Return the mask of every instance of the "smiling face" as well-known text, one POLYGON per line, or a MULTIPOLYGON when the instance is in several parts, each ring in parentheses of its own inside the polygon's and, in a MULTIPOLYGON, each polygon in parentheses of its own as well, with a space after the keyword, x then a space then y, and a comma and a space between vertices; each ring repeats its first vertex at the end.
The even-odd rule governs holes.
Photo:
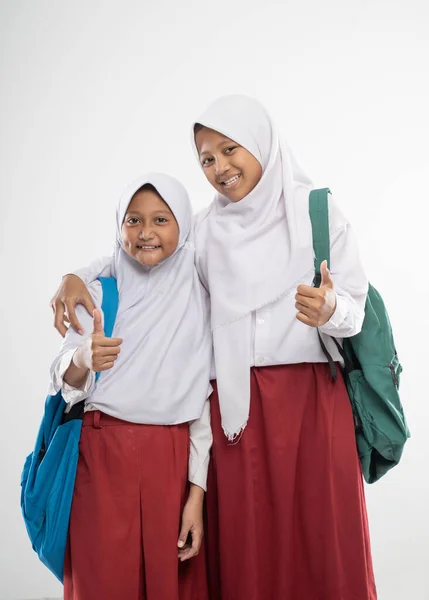
POLYGON ((201 165, 207 179, 218 192, 232 202, 237 202, 241 200, 251 192, 259 182, 262 176, 262 167, 258 160, 242 146, 218 132, 206 127, 198 127, 195 136, 195 140, 201 165))
POLYGON ((166 259, 174 253, 177 247, 179 239, 179 228, 174 215, 167 204, 159 195, 152 186, 146 185, 135 193, 128 206, 121 230, 122 245, 125 252, 131 257, 146 266, 153 266, 166 259))

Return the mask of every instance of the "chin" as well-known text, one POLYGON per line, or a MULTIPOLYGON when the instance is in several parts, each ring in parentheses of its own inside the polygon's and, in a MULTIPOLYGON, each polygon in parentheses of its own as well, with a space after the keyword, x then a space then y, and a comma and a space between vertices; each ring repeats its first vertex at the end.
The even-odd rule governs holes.
POLYGON ((232 202, 236 203, 242 200, 247 194, 237 193, 236 194, 232 193, 233 194, 227 194, 229 195, 223 194, 226 197, 232 202))
POLYGON ((163 258, 156 258, 146 257, 145 260, 142 260, 138 257, 136 257, 137 263, 138 261, 141 265, 149 267, 150 266, 154 266, 159 263, 162 259, 163 258))

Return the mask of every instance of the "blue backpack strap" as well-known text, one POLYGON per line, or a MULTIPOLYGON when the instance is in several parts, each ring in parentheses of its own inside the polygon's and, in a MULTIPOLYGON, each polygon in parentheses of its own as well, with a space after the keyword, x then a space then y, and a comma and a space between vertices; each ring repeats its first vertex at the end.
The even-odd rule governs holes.
POLYGON ((330 195, 330 188, 323 188, 310 191, 309 204, 310 218, 312 223, 313 245, 315 256, 315 274, 314 283, 315 287, 319 287, 321 282, 321 277, 320 268, 321 264, 324 260, 328 260, 328 268, 330 268, 330 243, 329 220, 328 193, 330 195))
MULTIPOLYGON (((117 313, 119 301, 119 296, 117 286, 116 278, 99 277, 98 280, 100 281, 102 288, 102 304, 101 308, 104 316, 104 332, 107 338, 112 336, 112 335, 117 313)), ((100 373, 96 373, 96 380, 98 380, 100 373)))
POLYGON ((116 318, 118 308, 119 298, 116 279, 115 278, 99 277, 98 279, 102 286, 102 304, 101 308, 104 315, 104 330, 106 337, 111 337, 113 330, 116 318))

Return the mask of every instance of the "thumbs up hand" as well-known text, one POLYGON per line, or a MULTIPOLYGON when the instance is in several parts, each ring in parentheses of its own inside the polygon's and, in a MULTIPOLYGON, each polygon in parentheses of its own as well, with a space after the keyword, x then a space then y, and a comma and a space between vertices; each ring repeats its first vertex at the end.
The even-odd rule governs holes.
POLYGON ((112 368, 120 352, 120 346, 123 340, 120 338, 109 338, 105 336, 102 321, 101 311, 98 308, 93 311, 94 322, 92 335, 86 339, 85 343, 76 351, 73 357, 73 362, 77 368, 83 368, 96 372, 100 372, 108 370, 112 368))
POLYGON ((321 284, 319 288, 303 285, 298 286, 295 298, 296 302, 295 306, 298 311, 296 318, 308 326, 319 327, 325 324, 330 320, 336 309, 336 296, 334 284, 327 266, 326 260, 321 263, 321 284))

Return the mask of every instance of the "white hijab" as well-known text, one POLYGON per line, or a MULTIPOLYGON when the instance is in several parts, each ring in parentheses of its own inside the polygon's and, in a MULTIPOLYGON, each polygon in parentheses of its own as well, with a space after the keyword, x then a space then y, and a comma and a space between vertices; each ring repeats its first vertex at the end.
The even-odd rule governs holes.
POLYGON ((114 269, 119 291, 119 305, 113 336, 123 338, 120 355, 112 369, 102 373, 91 401, 96 403, 98 398, 111 415, 126 415, 126 420, 141 423, 166 425, 185 422, 200 418, 208 392, 212 349, 208 297, 199 280, 194 263, 195 253, 192 211, 188 195, 184 187, 176 180, 164 174, 147 174, 129 186, 121 198, 117 210, 117 229, 114 256, 114 269), (127 255, 123 248, 121 237, 122 224, 129 204, 133 196, 144 184, 152 184, 174 214, 179 227, 179 243, 174 254, 156 266, 145 267, 127 255))
POLYGON ((277 128, 263 106, 255 100, 244 96, 237 95, 224 97, 215 101, 196 122, 221 133, 245 148, 259 161, 263 169, 263 175, 256 187, 241 201, 234 203, 217 192, 209 216, 207 243, 207 266, 212 312, 211 320, 213 335, 215 361, 223 428, 228 439, 233 440, 246 427, 250 406, 251 316, 252 312, 289 294, 314 267, 314 257, 309 209, 309 193, 312 187, 311 181, 303 171, 285 142, 279 139, 277 128))

